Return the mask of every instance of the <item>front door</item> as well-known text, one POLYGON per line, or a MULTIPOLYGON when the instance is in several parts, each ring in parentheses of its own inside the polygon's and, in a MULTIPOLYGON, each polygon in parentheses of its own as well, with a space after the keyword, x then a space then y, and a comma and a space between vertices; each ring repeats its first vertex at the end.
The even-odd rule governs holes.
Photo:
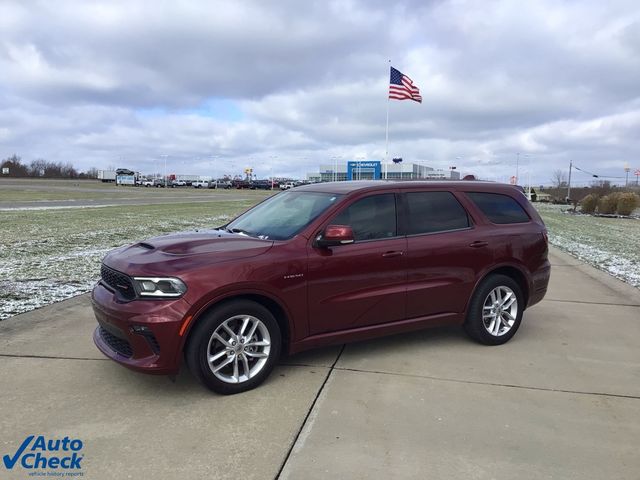
POLYGON ((311 334, 319 334, 396 321, 405 318, 406 274, 405 264, 407 249, 407 238, 398 236, 396 206, 396 195, 390 192, 371 195, 356 200, 341 210, 326 225, 350 225, 354 231, 355 243, 329 248, 309 247, 308 280, 308 303, 311 334))

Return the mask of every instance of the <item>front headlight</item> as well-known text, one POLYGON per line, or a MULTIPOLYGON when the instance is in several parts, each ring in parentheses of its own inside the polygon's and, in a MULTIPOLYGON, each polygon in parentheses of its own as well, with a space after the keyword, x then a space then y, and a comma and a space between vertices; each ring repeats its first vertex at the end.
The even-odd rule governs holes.
POLYGON ((151 297, 160 298, 164 297, 173 298, 182 296, 186 292, 187 288, 185 284, 180 279, 171 277, 133 277, 134 288, 139 297, 151 297))

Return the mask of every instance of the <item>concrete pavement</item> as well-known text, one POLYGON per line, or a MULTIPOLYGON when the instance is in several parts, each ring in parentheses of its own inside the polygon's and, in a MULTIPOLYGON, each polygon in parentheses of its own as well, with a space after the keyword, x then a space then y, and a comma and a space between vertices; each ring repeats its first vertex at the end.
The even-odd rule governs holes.
MULTIPOLYGON (((133 373, 103 358, 90 341, 94 322, 86 295, 0 322, 0 403, 3 413, 0 423, 0 454, 13 454, 27 435, 72 436, 84 441, 83 478, 381 478, 566 479, 640 478, 640 296, 640 292, 554 249, 552 279, 547 299, 527 312, 520 330, 511 342, 501 347, 485 347, 470 342, 458 328, 445 328, 313 351, 285 359, 263 386, 245 394, 229 397, 216 396, 203 389, 184 371, 173 384, 167 378, 133 373)), ((1 478, 27 478, 27 470, 8 471, 0 464, 1 478)))

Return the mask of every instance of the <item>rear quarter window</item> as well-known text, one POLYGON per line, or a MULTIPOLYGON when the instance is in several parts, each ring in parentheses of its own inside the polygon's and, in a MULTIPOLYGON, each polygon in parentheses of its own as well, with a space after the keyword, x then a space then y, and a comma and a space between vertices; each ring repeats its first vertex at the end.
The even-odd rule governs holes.
POLYGON ((502 194, 479 192, 466 192, 466 194, 492 223, 499 224, 509 224, 530 222, 530 218, 521 205, 513 198, 507 195, 502 194))

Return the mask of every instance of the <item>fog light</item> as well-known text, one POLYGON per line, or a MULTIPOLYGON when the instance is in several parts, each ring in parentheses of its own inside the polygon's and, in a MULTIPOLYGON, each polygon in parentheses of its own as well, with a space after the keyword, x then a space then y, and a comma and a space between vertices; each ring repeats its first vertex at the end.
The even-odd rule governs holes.
POLYGON ((143 334, 150 331, 148 327, 139 325, 135 325, 130 328, 130 331, 133 333, 143 334))

